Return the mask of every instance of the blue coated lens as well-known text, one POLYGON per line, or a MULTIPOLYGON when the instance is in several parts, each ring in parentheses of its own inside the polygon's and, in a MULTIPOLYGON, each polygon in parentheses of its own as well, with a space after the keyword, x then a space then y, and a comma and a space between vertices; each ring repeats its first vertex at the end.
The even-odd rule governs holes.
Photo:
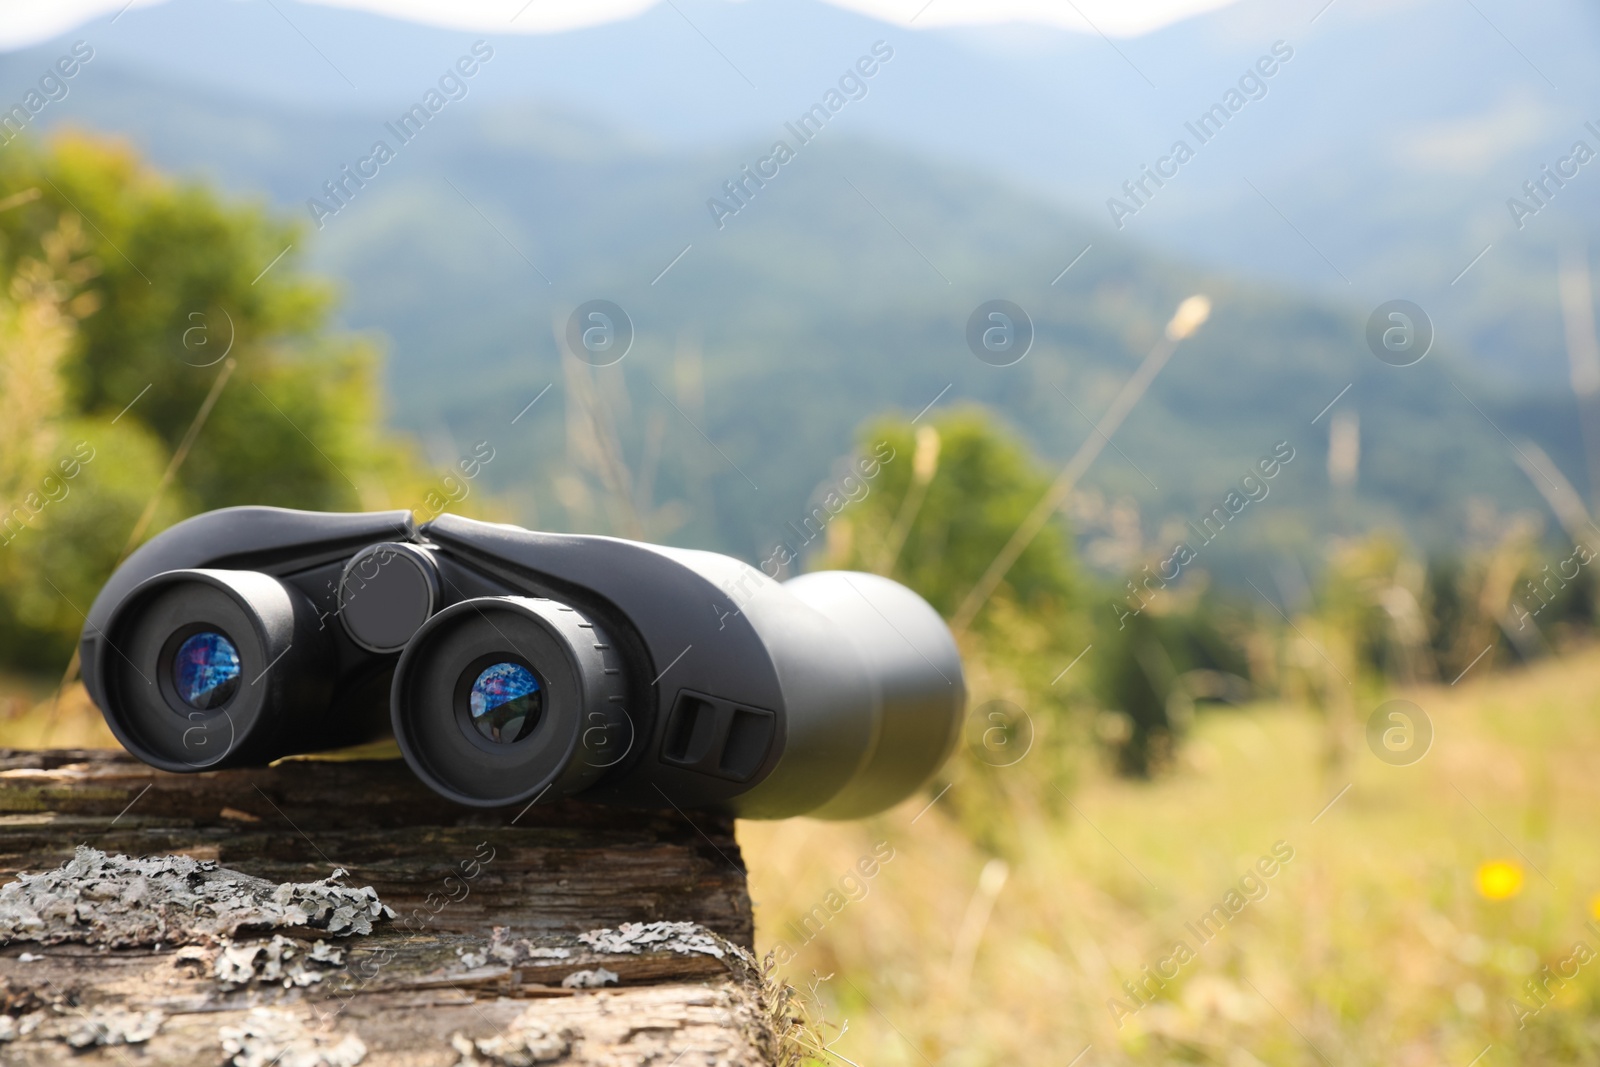
POLYGON ((523 739, 531 733, 539 718, 542 709, 543 691, 541 683, 531 670, 516 663, 502 662, 491 665, 478 675, 471 688, 469 705, 472 721, 479 732, 489 740, 500 743, 509 743, 523 739))
POLYGON ((226 704, 238 690, 241 670, 237 649, 227 637, 217 632, 204 631, 187 638, 177 650, 174 663, 174 678, 178 694, 185 703, 198 710, 210 710, 226 704))

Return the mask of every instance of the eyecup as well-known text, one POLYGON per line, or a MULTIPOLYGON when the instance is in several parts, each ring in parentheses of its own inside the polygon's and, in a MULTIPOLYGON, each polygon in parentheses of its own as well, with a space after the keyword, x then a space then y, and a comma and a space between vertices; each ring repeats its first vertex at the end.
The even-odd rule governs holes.
POLYGON ((179 772, 263 765, 284 755, 308 750, 303 738, 329 703, 335 680, 334 654, 312 606, 302 594, 274 578, 255 571, 190 569, 162 572, 137 585, 112 612, 105 632, 96 637, 106 645, 96 662, 102 714, 114 735, 133 755, 160 769, 179 772), (173 679, 173 649, 184 636, 208 630, 221 631, 238 650, 240 683, 236 692, 217 709, 197 709, 182 702, 173 679))
POLYGON ((480 597, 454 604, 431 617, 412 638, 396 667, 391 695, 392 729, 406 761, 424 782, 447 799, 470 807, 493 808, 567 796, 593 786, 626 757, 634 742, 633 723, 624 706, 626 683, 621 656, 607 635, 583 614, 558 601, 541 597, 480 597), (503 661, 525 666, 539 678, 544 691, 541 719, 528 736, 508 744, 488 740, 472 725, 466 702, 472 679, 484 664, 503 661))

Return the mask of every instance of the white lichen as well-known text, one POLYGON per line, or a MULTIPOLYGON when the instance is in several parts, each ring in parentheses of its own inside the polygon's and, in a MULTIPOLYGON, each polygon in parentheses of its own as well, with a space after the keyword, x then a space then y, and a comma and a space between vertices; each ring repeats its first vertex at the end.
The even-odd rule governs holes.
POLYGON ((528 938, 514 938, 509 928, 495 925, 484 953, 488 956, 510 965, 533 960, 559 960, 569 958, 572 954, 569 948, 554 946, 537 946, 528 938))
POLYGON ((580 989, 599 988, 618 984, 619 977, 616 973, 602 967, 591 970, 579 970, 568 975, 561 981, 561 986, 565 988, 580 989))
POLYGON ((581 1032, 569 1026, 553 1028, 524 1011, 498 1036, 473 1040, 458 1032, 451 1036, 451 1046, 461 1055, 455 1067, 532 1067, 536 1064, 565 1059, 571 1051, 573 1043, 581 1038, 581 1032))
POLYGON ((578 935, 578 939, 600 954, 636 954, 646 951, 670 951, 682 954, 701 954, 723 959, 726 955, 723 939, 698 924, 689 922, 655 922, 651 923, 622 923, 617 927, 594 930, 578 935))
POLYGON ((52 872, 21 875, 0 889, 0 937, 50 944, 72 941, 112 947, 223 942, 242 928, 262 929, 313 928, 333 935, 370 934, 375 920, 395 917, 371 887, 352 889, 337 882, 347 872, 337 868, 328 879, 309 883, 275 883, 179 855, 137 859, 79 846, 73 859, 52 872))
POLYGON ((8 1042, 31 1034, 50 1017, 44 1010, 35 1010, 20 1016, 0 1015, 0 1043, 8 1042))
POLYGON ((302 943, 276 934, 270 941, 255 941, 225 944, 217 954, 213 969, 214 976, 227 988, 235 988, 257 981, 264 983, 280 983, 286 988, 307 986, 323 981, 327 968, 343 965, 344 952, 319 939, 308 953, 302 943), (307 964, 317 964, 321 967, 312 967, 307 964))
POLYGON ((307 1028, 300 1018, 290 1013, 258 1007, 238 1026, 223 1026, 217 1031, 231 1067, 354 1067, 366 1057, 366 1045, 354 1034, 343 1035, 313 1031, 307 1028))
POLYGON ((166 1017, 160 1010, 136 1012, 112 1008, 101 1008, 68 1020, 61 1037, 71 1047, 79 1049, 100 1046, 135 1045, 149 1041, 158 1032, 166 1017))
POLYGON ((62 1041, 75 1049, 142 1044, 156 1035, 167 1018, 159 1009, 141 1012, 114 1007, 84 1009, 73 1007, 63 1001, 19 1016, 0 1014, 0 1044, 37 1034, 43 1038, 62 1041))

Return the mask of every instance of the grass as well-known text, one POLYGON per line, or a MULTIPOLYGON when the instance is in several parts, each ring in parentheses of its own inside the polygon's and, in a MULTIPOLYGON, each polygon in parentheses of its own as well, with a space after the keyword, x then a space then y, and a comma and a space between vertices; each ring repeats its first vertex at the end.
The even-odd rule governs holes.
MULTIPOLYGON (((740 822, 762 952, 777 951, 781 977, 805 991, 815 980, 834 1057, 871 1067, 1024 1064, 1402 1065, 1450 1067, 1600 1063, 1600 921, 1600 808, 1600 657, 1589 651, 1522 671, 1398 694, 1424 708, 1436 731, 1431 751, 1411 767, 1383 764, 1354 736, 1344 766, 1328 766, 1325 723, 1307 709, 1276 703, 1201 714, 1171 774, 1149 784, 1119 780, 1081 755, 1069 796, 1055 789, 1047 722, 1032 753, 1014 766, 994 769, 959 751, 940 799, 925 794, 880 817, 855 823, 740 822), (1203 944, 1190 927, 1220 904, 1229 921, 1203 944), (1528 992, 1544 966, 1576 976, 1528 992), (1293 859, 1255 868, 1276 846, 1293 859), (1172 949, 1181 938, 1195 954, 1181 966, 1172 949), (1159 987, 1143 968, 1177 974, 1159 987)), ((52 716, 49 689, 0 678, 0 745, 111 746, 109 734, 76 686, 52 716)))
POLYGON ((927 794, 865 823, 740 823, 763 952, 784 945, 789 980, 832 974, 820 987, 833 1022, 848 1028, 832 1049, 854 1063, 875 1065, 1066 1064, 1226 1064, 1450 1065, 1600 1063, 1600 923, 1590 930, 1600 900, 1600 658, 1590 653, 1471 683, 1399 693, 1424 708, 1436 729, 1432 749, 1414 766, 1385 765, 1355 736, 1345 765, 1327 767, 1324 722, 1302 707, 1269 705, 1201 714, 1172 774, 1153 783, 1127 782, 1085 765, 1069 803, 1024 761, 997 773, 1012 777, 977 830, 959 798, 995 772, 958 753, 952 789, 926 812, 927 794), (1233 891, 1242 908, 1206 943, 1188 928, 1233 891), (1269 877, 1239 882, 1279 842, 1294 854, 1269 877), (867 880, 856 866, 880 841, 894 856, 867 880), (1547 966, 1576 976, 1530 993, 1523 984, 1547 966), (1171 951, 1179 938, 1195 952, 1181 967, 1171 951), (1142 968, 1177 974, 1158 988, 1142 968), (1139 1003, 1121 983, 1144 985, 1139 1003))
POLYGON ((0 747, 28 749, 55 748, 120 748, 97 709, 93 706, 81 684, 73 683, 62 692, 60 702, 56 704, 56 686, 45 681, 0 674, 0 747))

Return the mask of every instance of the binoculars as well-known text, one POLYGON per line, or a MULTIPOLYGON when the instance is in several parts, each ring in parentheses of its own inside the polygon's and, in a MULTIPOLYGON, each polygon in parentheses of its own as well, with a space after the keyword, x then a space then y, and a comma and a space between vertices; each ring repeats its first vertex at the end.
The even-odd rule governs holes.
POLYGON ((317 513, 265 507, 236 507, 202 514, 169 528, 133 553, 108 580, 87 616, 80 647, 84 684, 115 735, 130 752, 158 769, 181 772, 267 764, 281 757, 364 743, 393 733, 407 762, 427 785, 453 802, 485 808, 570 797, 637 806, 710 807, 748 818, 854 818, 883 810, 914 794, 943 764, 958 738, 966 697, 960 656, 944 620, 913 591, 878 575, 842 571, 809 573, 781 584, 730 556, 597 536, 554 534, 442 515, 418 528, 409 512, 317 513))

